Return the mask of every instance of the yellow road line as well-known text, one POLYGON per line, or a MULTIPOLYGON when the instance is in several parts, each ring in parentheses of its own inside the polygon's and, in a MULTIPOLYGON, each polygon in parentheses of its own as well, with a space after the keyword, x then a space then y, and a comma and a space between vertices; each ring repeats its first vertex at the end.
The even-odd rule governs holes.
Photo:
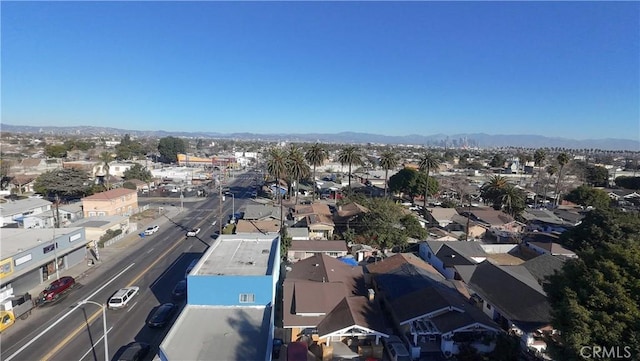
MULTIPOLYGON (((87 326, 84 324, 78 327, 71 333, 66 337, 41 359, 44 361, 48 361, 49 360, 64 347, 87 326)), ((130 287, 136 282, 147 272, 153 267, 160 261, 164 259, 167 254, 174 250, 177 246, 181 244, 182 238, 177 242, 159 257, 150 265, 141 272, 131 281, 127 287, 130 287)), ((102 310, 98 310, 93 314, 88 319, 87 323, 90 323, 98 317, 102 312, 102 310)))

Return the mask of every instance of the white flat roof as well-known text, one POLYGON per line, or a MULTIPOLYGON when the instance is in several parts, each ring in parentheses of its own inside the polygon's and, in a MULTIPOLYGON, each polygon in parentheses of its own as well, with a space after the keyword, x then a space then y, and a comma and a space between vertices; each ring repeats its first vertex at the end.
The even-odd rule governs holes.
POLYGON ((243 361, 266 360, 267 343, 271 341, 269 337, 270 322, 272 309, 268 307, 230 307, 212 306, 186 305, 174 325, 164 339, 160 346, 161 350, 169 361, 194 361, 198 360, 217 361, 243 361))
POLYGON ((257 234, 251 233, 242 234, 223 235, 218 238, 213 245, 203 256, 191 273, 193 275, 266 275, 272 273, 273 264, 269 264, 269 261, 272 256, 273 244, 278 239, 278 233, 257 234))
POLYGON ((2 258, 10 257, 24 250, 24 251, 53 240, 54 238, 58 238, 67 235, 83 230, 83 227, 70 227, 68 228, 60 228, 30 229, 22 229, 2 228, 0 231, 0 254, 2 258))

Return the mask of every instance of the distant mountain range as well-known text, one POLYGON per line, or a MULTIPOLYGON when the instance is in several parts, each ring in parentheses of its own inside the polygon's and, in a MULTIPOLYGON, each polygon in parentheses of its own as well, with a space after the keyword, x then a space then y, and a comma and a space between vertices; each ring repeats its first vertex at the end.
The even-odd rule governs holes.
POLYGON ((493 148, 500 147, 548 148, 587 149, 617 150, 640 151, 640 140, 622 139, 594 139, 580 140, 556 137, 549 137, 537 135, 493 135, 480 133, 445 135, 446 134, 393 136, 355 132, 290 134, 285 133, 275 134, 235 133, 224 134, 215 132, 184 132, 128 130, 105 127, 89 126, 70 126, 66 127, 48 126, 43 127, 0 124, 0 131, 15 133, 96 136, 121 136, 125 134, 140 137, 162 137, 171 136, 195 138, 228 139, 272 141, 338 143, 346 144, 350 143, 357 144, 372 143, 383 144, 427 145, 432 146, 493 148))

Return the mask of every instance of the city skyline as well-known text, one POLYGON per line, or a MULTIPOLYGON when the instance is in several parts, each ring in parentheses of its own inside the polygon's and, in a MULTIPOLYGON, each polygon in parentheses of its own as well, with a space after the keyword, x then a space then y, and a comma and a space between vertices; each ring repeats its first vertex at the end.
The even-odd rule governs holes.
POLYGON ((503 134, 531 134, 578 139, 640 139, 640 60, 638 3, 565 2, 561 3, 533 2, 345 2, 30 2, 2 2, 2 123, 35 126, 102 126, 126 129, 230 133, 324 133, 359 132, 397 136, 472 133, 503 134))

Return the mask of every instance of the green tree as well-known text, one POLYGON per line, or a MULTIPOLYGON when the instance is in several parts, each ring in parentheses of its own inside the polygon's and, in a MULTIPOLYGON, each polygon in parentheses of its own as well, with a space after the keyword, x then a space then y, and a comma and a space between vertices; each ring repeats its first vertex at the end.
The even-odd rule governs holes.
POLYGON ((106 189, 109 190, 110 188, 109 184, 110 172, 110 168, 109 163, 113 161, 115 159, 114 158, 111 152, 105 151, 100 154, 100 159, 102 163, 102 167, 105 173, 104 180, 106 181, 105 184, 106 189))
POLYGON ((627 189, 636 190, 640 190, 640 177, 625 176, 615 177, 615 184, 619 187, 627 189))
POLYGON ((563 152, 558 155, 557 158, 558 166, 559 164, 558 177, 556 183, 555 190, 556 204, 555 202, 556 207, 559 204, 560 198, 559 190, 560 184, 562 180, 563 172, 565 166, 569 161, 569 156, 568 154, 563 152))
POLYGON ((45 147, 45 154, 47 157, 54 158, 66 158, 67 154, 67 148, 62 144, 50 144, 45 147))
POLYGON ((407 241, 407 235, 400 222, 403 214, 401 206, 386 198, 370 198, 362 204, 370 210, 358 216, 352 224, 358 239, 367 244, 373 245, 382 249, 389 248, 395 246, 404 246, 407 241))
POLYGON ((605 187, 608 185, 608 181, 609 175, 608 171, 605 167, 599 166, 588 165, 585 170, 585 179, 588 184, 595 187, 605 187))
POLYGON ((44 195, 55 197, 55 226, 59 228, 59 213, 58 209, 61 198, 81 197, 92 193, 92 188, 86 172, 73 168, 68 169, 64 168, 50 171, 43 173, 36 178, 34 185, 35 191, 44 195))
POLYGON ((577 226, 561 234, 560 242, 568 248, 577 251, 594 249, 598 249, 602 243, 615 243, 625 239, 631 239, 640 244, 640 216, 636 213, 629 212, 629 213, 618 211, 610 207, 598 208, 587 213, 581 223, 577 226))
POLYGON ((137 179, 147 183, 152 180, 152 176, 151 172, 140 164, 137 163, 122 173, 125 180, 130 180, 137 179))
POLYGON ((380 165, 385 171, 385 180, 384 197, 387 198, 388 181, 389 179, 388 174, 389 170, 394 169, 398 166, 399 161, 397 155, 392 151, 386 151, 381 154, 380 161, 380 165))
MULTIPOLYGON (((567 261, 561 272, 550 277, 550 282, 544 285, 552 311, 552 323, 560 332, 561 342, 557 344, 553 343, 549 349, 554 359, 571 361, 584 360, 580 352, 583 347, 596 345, 605 348, 626 347, 632 358, 640 355, 640 284, 640 244, 637 238, 632 240, 629 234, 614 243, 601 239, 597 240, 598 247, 578 252, 579 258, 567 261)), ((602 360, 614 360, 616 356, 602 360)), ((589 237, 598 237, 594 233, 589 237)))
MULTIPOLYGON (((431 153, 426 153, 421 156, 418 164, 420 171, 424 172, 426 176, 426 184, 429 184, 429 174, 432 169, 436 169, 439 167, 440 163, 439 159, 435 155, 431 153)), ((424 196, 424 208, 426 211, 428 196, 434 193, 429 193, 430 189, 427 185, 424 190, 425 191, 424 196)))
POLYGON ((362 155, 357 147, 353 146, 347 146, 340 151, 338 155, 338 159, 342 165, 348 164, 348 180, 349 188, 351 188, 351 184, 352 168, 353 165, 363 165, 362 159, 362 155))
POLYGON ((169 163, 173 163, 177 162, 177 154, 186 154, 186 144, 184 140, 180 138, 169 136, 160 139, 158 145, 158 150, 164 162, 169 163))
POLYGON ((310 168, 305 159, 304 154, 300 148, 292 144, 289 149, 286 161, 286 165, 288 170, 288 173, 291 179, 296 182, 296 196, 295 201, 297 205, 298 202, 299 184, 301 179, 309 177, 310 173, 310 168))
POLYGON ((145 155, 142 144, 138 141, 132 140, 129 134, 125 134, 125 136, 121 140, 119 144, 115 146, 116 154, 116 159, 121 160, 128 160, 138 156, 142 156, 145 155))
POLYGON ((13 164, 13 162, 14 161, 1 158, 0 159, 0 188, 1 190, 5 190, 8 186, 12 178, 10 175, 10 170, 13 164))
MULTIPOLYGON (((543 167, 546 159, 546 152, 542 149, 538 149, 534 152, 533 161, 534 159, 534 164, 538 169, 538 180, 536 184, 536 196, 534 206, 536 206, 539 198, 541 183, 541 177, 543 172, 541 168, 543 167)), ((546 199, 546 193, 545 196, 546 199)))
POLYGON ((498 168, 504 168, 506 160, 506 159, 503 154, 497 153, 492 158, 489 164, 491 167, 498 168))
POLYGON ((305 154, 305 158, 309 164, 313 167, 313 177, 312 182, 314 190, 313 192, 314 196, 314 200, 317 192, 316 185, 316 167, 324 164, 324 161, 328 159, 328 154, 326 150, 323 146, 318 143, 315 143, 306 150, 305 154))
POLYGON ((425 228, 423 228, 417 218, 411 214, 409 214, 400 218, 399 222, 402 226, 407 237, 410 237, 416 239, 423 240, 427 238, 428 233, 425 228))
POLYGON ((403 168, 395 174, 390 177, 389 182, 389 190, 393 193, 403 193, 409 195, 413 199, 416 194, 417 190, 417 185, 418 173, 416 170, 409 168, 403 168))
POLYGON ((491 203, 495 209, 501 209, 502 205, 502 196, 505 190, 509 185, 508 178, 498 175, 491 177, 488 181, 483 184, 480 190, 480 194, 485 203, 491 203))
POLYGON ((500 203, 505 212, 515 217, 517 215, 521 213, 525 208, 525 202, 526 196, 524 191, 510 184, 508 184, 502 191, 500 198, 500 203))
POLYGON ((607 193, 600 189, 596 189, 585 185, 581 185, 575 189, 565 195, 564 198, 569 201, 583 206, 591 206, 597 208, 602 208, 609 207, 611 200, 607 193))
POLYGON ((127 181, 125 182, 124 182, 122 187, 127 189, 136 190, 137 190, 137 186, 133 182, 127 181))

